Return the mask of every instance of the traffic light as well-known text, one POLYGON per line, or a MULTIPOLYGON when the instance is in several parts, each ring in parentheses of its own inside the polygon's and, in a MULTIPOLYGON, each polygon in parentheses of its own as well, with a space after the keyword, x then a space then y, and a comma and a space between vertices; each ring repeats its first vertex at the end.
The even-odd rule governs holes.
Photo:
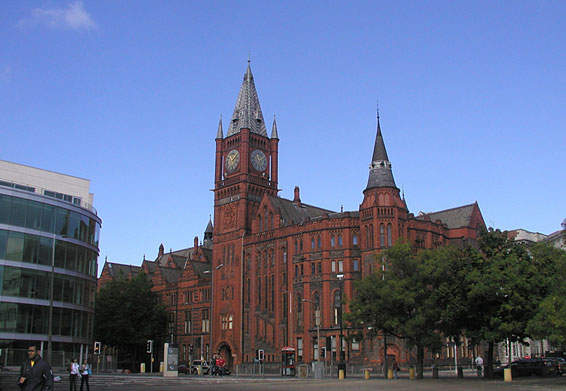
POLYGON ((100 354, 101 346, 101 342, 95 341, 94 346, 94 354, 100 354))
POLYGON ((194 350, 192 345, 189 345, 189 352, 192 354, 194 350))
POLYGON ((153 340, 147 340, 147 347, 146 352, 148 353, 152 353, 153 349, 153 340))
POLYGON ((326 358, 326 347, 322 347, 321 350, 321 356, 322 358, 326 358))
POLYGON ((265 354, 263 349, 259 349, 258 352, 258 358, 260 361, 264 361, 265 357, 265 354))

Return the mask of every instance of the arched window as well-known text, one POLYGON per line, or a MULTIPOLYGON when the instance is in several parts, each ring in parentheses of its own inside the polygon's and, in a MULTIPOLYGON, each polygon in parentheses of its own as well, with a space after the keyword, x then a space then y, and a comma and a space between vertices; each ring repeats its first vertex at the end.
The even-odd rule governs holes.
POLYGON ((298 252, 298 243, 296 239, 294 243, 295 250, 295 254, 299 253, 298 252))
POLYGON ((313 236, 311 239, 311 249, 314 249, 315 247, 315 240, 313 236))
POLYGON ((374 248, 372 247, 376 246, 374 244, 374 233, 373 224, 370 224, 370 247, 374 248))
POLYGON ((259 227, 259 232, 262 232, 262 216, 260 215, 258 215, 259 227))
POLYGON ((316 326, 317 322, 317 312, 319 317, 320 317, 320 296, 318 292, 315 292, 313 295, 312 304, 311 309, 312 307, 312 324, 316 326))
POLYGON ((339 235, 338 238, 338 246, 341 247, 342 247, 343 243, 342 235, 339 235))
POLYGON ((335 239, 334 235, 331 235, 331 247, 334 247, 335 245, 335 239))
POLYGON ((371 247, 370 244, 370 236, 369 227, 367 226, 365 227, 366 231, 366 245, 367 247, 371 247))
POLYGON ((385 247, 385 231, 384 226, 382 223, 380 226, 380 247, 385 247))
POLYGON ((299 245, 299 249, 301 253, 303 250, 303 240, 301 238, 299 245))
POLYGON ((387 226, 387 243, 388 247, 391 247, 392 245, 392 226, 393 225, 389 224, 387 226))
POLYGON ((320 250, 321 246, 321 238, 319 235, 317 238, 317 246, 320 250))
POLYGON ((358 237, 355 233, 353 236, 353 240, 352 241, 354 246, 357 246, 358 244, 358 237))

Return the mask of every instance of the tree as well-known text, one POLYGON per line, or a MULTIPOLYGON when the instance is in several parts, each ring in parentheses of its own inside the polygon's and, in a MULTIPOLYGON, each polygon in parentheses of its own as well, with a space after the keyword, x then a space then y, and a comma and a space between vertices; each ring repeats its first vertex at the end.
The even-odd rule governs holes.
POLYGON ((546 243, 536 243, 530 250, 535 258, 540 259, 547 259, 547 263, 552 263, 554 272, 553 278, 549 280, 549 295, 542 300, 538 308, 536 315, 529 321, 527 331, 535 337, 540 339, 547 338, 551 344, 560 346, 564 348, 566 345, 566 286, 563 281, 566 281, 566 252, 556 248, 546 243))
POLYGON ((436 352, 441 346, 441 331, 452 332, 456 329, 454 320, 460 317, 465 305, 465 292, 461 287, 462 270, 466 257, 462 251, 452 247, 448 247, 421 251, 416 254, 409 244, 398 244, 380 254, 386 259, 386 267, 357 282, 355 286, 355 294, 350 303, 350 312, 346 319, 353 324, 360 323, 405 339, 408 345, 416 347, 417 353, 417 379, 423 379, 423 364, 425 347, 436 352))
POLYGON ((467 314, 463 319, 466 336, 476 343, 483 341, 488 342, 487 362, 485 376, 492 377, 494 349, 495 344, 504 340, 524 342, 530 335, 527 329, 527 324, 535 315, 540 303, 548 293, 550 277, 554 273, 553 262, 548 257, 538 257, 523 244, 508 238, 507 233, 490 228, 490 231, 482 231, 479 236, 480 256, 470 256, 469 269, 464 280, 467 290, 467 314))
POLYGON ((151 280, 143 271, 131 279, 119 278, 104 285, 98 293, 95 303, 94 336, 97 340, 101 341, 106 345, 113 346, 129 352, 136 357, 138 353, 143 350, 148 339, 160 338, 165 334, 167 318, 166 312, 161 302, 159 295, 151 291, 152 284, 151 280))

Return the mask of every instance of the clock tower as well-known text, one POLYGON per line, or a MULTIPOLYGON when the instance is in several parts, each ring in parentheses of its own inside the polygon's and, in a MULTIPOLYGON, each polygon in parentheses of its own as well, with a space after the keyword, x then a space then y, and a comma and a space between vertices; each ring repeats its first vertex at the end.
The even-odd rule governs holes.
POLYGON ((264 193, 276 197, 278 190, 278 138, 276 120, 273 121, 271 139, 267 134, 265 121, 261 109, 249 61, 225 138, 221 118, 218 127, 216 143, 214 201, 214 218, 213 275, 212 343, 211 353, 219 352, 225 357, 235 357, 238 361, 242 360, 242 313, 236 309, 242 309, 242 256, 245 237, 251 230, 251 225, 264 193))

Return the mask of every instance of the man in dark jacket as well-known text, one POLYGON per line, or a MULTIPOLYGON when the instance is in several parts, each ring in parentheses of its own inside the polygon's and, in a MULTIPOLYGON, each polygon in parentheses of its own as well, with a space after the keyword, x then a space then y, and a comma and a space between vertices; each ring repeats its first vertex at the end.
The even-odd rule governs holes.
POLYGON ((28 358, 21 366, 18 384, 21 390, 26 391, 49 391, 53 390, 53 374, 50 365, 44 360, 42 360, 38 353, 38 348, 35 344, 28 347, 28 358))

